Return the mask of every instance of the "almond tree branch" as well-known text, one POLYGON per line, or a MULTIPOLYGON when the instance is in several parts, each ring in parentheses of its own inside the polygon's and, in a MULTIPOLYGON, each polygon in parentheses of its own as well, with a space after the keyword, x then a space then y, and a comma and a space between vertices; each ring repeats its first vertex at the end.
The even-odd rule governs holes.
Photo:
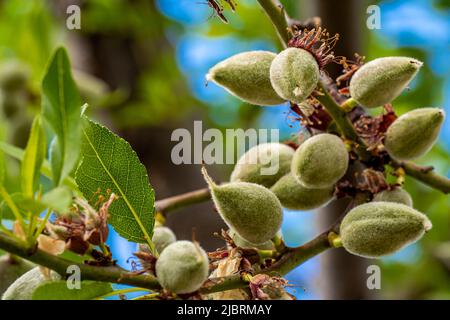
POLYGON ((191 205, 203 202, 209 200, 211 196, 208 188, 201 189, 190 192, 156 201, 155 205, 156 211, 164 215, 171 211, 191 205))
POLYGON ((450 179, 446 177, 439 175, 435 173, 433 167, 422 167, 415 164, 411 162, 401 162, 391 159, 392 165, 397 168, 403 168, 406 174, 427 185, 433 188, 441 191, 445 194, 450 193, 450 179))
MULTIPOLYGON (((282 254, 281 258, 268 269, 263 269, 257 273, 261 273, 282 276, 286 274, 306 261, 332 247, 328 239, 328 234, 332 231, 330 229, 303 245, 295 248, 287 248, 285 252, 282 254)), ((233 275, 227 277, 212 279, 205 284, 200 291, 203 294, 245 287, 249 284, 242 279, 240 275, 233 275)))
MULTIPOLYGON (((161 287, 156 278, 150 275, 138 275, 115 266, 105 267, 82 264, 76 263, 48 253, 36 248, 29 248, 26 243, 16 240, 0 232, 0 249, 1 249, 35 263, 53 270, 64 276, 69 266, 76 265, 80 268, 82 280, 92 280, 102 282, 124 284, 151 290, 159 290, 161 287)), ((262 270, 260 273, 271 273, 279 275, 283 275, 305 261, 331 247, 328 240, 328 230, 302 246, 295 248, 290 248, 283 254, 281 259, 269 269, 262 270)), ((227 277, 209 279, 199 291, 204 294, 234 289, 246 287, 249 283, 242 279, 240 275, 227 276, 227 277)))
POLYGON ((369 160, 371 156, 364 141, 360 138, 356 131, 347 114, 333 98, 330 94, 327 88, 323 83, 324 82, 319 82, 319 86, 322 90, 321 95, 316 96, 316 98, 323 106, 328 112, 333 119, 340 130, 344 137, 352 141, 356 144, 356 150, 358 154, 362 160, 369 160))
POLYGON ((35 263, 53 270, 57 272, 64 277, 67 273, 68 266, 76 265, 80 268, 82 280, 93 280, 103 282, 117 283, 155 290, 161 288, 155 277, 148 275, 138 275, 115 266, 102 267, 76 263, 48 253, 35 247, 31 248, 25 243, 12 238, 0 232, 0 249, 1 249, 35 263))

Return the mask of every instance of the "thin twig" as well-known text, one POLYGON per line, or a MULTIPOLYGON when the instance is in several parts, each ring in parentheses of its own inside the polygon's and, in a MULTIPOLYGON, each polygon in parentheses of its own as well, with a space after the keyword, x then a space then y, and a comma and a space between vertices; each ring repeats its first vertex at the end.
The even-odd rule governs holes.
POLYGON ((66 275, 67 269, 70 266, 75 265, 79 267, 81 272, 81 278, 84 280, 93 280, 97 281, 124 284, 149 289, 160 289, 160 286, 155 277, 148 275, 137 275, 116 266, 100 267, 102 266, 92 266, 84 264, 80 264, 63 258, 52 255, 35 247, 31 248, 24 242, 13 239, 0 231, 0 249, 1 249, 30 261, 51 269, 57 272, 62 276, 66 275))
POLYGON ((171 197, 156 201, 155 205, 156 211, 161 213, 161 214, 165 215, 169 212, 173 211, 180 208, 199 203, 209 200, 211 197, 210 192, 208 188, 204 188, 198 190, 171 197))
POLYGON ((398 169, 400 167, 404 169, 406 174, 427 185, 433 188, 441 191, 446 194, 450 193, 450 179, 446 177, 440 175, 434 172, 433 168, 428 166, 424 167, 418 165, 408 161, 400 162, 395 160, 391 160, 391 164, 398 169))
POLYGON ((281 3, 277 0, 258 0, 258 2, 264 10, 264 11, 272 22, 275 28, 283 46, 286 47, 289 40, 289 36, 287 18, 284 8, 281 3))

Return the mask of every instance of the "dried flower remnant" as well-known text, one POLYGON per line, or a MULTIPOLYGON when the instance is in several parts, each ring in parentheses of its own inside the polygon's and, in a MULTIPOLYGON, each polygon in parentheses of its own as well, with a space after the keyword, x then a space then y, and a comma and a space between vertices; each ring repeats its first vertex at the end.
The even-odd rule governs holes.
POLYGON ((385 112, 378 116, 374 117, 367 115, 362 115, 357 118, 354 122, 355 129, 361 138, 362 137, 368 146, 368 150, 372 150, 377 151, 382 143, 389 126, 397 119, 397 117, 391 105, 389 104, 384 105, 385 112))
POLYGON ((108 210, 112 203, 117 197, 113 192, 105 202, 102 197, 99 201, 99 207, 98 211, 91 206, 86 200, 79 198, 75 198, 75 204, 69 212, 59 215, 53 223, 47 223, 46 229, 52 238, 65 241, 66 245, 66 249, 81 255, 85 254, 91 245, 100 245, 105 243, 108 237, 109 229, 107 222, 108 218, 108 210))
POLYGON ((309 99, 299 104, 291 103, 291 111, 299 116, 295 120, 300 122, 301 126, 306 128, 310 133, 313 133, 311 129, 315 129, 319 131, 326 131, 332 120, 330 116, 323 106, 316 102, 315 99, 309 99))
POLYGON ((325 29, 319 27, 310 30, 306 29, 294 32, 292 39, 288 42, 288 47, 292 47, 306 50, 307 51, 312 54, 318 64, 319 68, 321 71, 324 67, 335 59, 333 49, 339 39, 339 33, 331 36, 329 32, 325 29))
POLYGON ((343 70, 342 71, 343 74, 336 78, 336 83, 337 87, 341 87, 345 82, 346 86, 339 90, 344 90, 346 91, 339 91, 342 93, 349 94, 349 91, 344 89, 348 89, 348 82, 356 71, 364 64, 364 61, 365 57, 358 54, 355 54, 355 60, 350 60, 345 57, 336 57, 335 61, 337 62, 335 63, 342 65, 343 70))
POLYGON ((253 299, 256 300, 295 300, 295 297, 290 294, 286 292, 285 287, 288 285, 287 280, 279 277, 271 277, 265 274, 258 274, 252 277, 249 285, 253 299))
POLYGON ((386 181, 384 173, 374 169, 370 168, 365 168, 360 174, 359 172, 355 173, 357 182, 356 188, 360 191, 367 191, 373 194, 378 193, 389 188, 389 187, 386 181))

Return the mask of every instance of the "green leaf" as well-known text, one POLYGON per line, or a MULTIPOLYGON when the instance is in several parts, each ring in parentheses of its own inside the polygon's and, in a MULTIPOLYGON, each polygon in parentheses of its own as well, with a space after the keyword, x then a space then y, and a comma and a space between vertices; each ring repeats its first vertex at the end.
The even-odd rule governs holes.
MULTIPOLYGON (((47 207, 41 202, 33 198, 27 198, 21 193, 14 193, 10 195, 11 201, 15 204, 21 215, 24 216, 29 212, 36 215, 41 213, 46 210, 47 207)), ((0 204, 0 214, 4 220, 14 220, 15 216, 13 212, 6 201, 2 201, 0 204)))
MULTIPOLYGON (((67 187, 59 187, 54 189, 53 189, 43 195, 41 201, 32 197, 27 197, 21 193, 15 193, 10 195, 11 200, 16 206, 21 214, 24 215, 29 212, 35 215, 43 213, 46 209, 50 208, 58 212, 66 212, 72 203, 72 194, 67 187)), ((7 220, 13 220, 15 217, 11 209, 5 201, 1 201, 0 204, 0 216, 7 220)))
POLYGON ((109 222, 120 235, 133 242, 142 243, 146 242, 150 245, 154 222, 154 192, 148 181, 148 176, 145 168, 140 162, 136 154, 127 142, 104 127, 87 119, 83 131, 82 159, 76 172, 76 181, 86 199, 91 199, 91 204, 95 204, 94 195, 99 192, 108 198, 108 189, 120 197, 109 208, 110 217, 109 222))
POLYGON ((4 154, 1 150, 0 152, 0 185, 3 185, 5 178, 6 169, 5 166, 4 154))
MULTIPOLYGON (((11 157, 16 159, 23 162, 25 151, 22 149, 14 146, 0 140, 0 150, 11 157)), ((41 174, 52 180, 52 175, 50 163, 45 159, 41 168, 41 174)), ((66 186, 70 187, 73 191, 78 191, 78 188, 73 178, 69 176, 65 178, 64 182, 66 186)))
POLYGON ((60 280, 61 281, 48 282, 43 284, 36 288, 31 299, 36 300, 87 300, 94 299, 109 293, 113 291, 111 284, 107 283, 91 281, 81 281, 81 289, 69 289, 66 281, 60 280))
POLYGON ((44 130, 43 130, 40 116, 36 116, 32 125, 29 139, 25 151, 21 168, 21 182, 23 194, 27 197, 33 197, 35 191, 40 177, 40 169, 45 158, 46 150, 46 142, 44 130))
POLYGON ((63 179, 69 175, 77 163, 79 158, 81 130, 81 110, 82 102, 75 83, 72 77, 70 64, 68 56, 64 48, 58 48, 53 56, 42 83, 42 110, 43 118, 55 134, 55 138, 52 142, 50 150, 50 160, 53 176, 54 185, 59 185, 63 179))
POLYGON ((51 190, 43 195, 41 202, 44 206, 61 213, 67 211, 69 207, 72 203, 72 194, 68 188, 63 186, 51 190))

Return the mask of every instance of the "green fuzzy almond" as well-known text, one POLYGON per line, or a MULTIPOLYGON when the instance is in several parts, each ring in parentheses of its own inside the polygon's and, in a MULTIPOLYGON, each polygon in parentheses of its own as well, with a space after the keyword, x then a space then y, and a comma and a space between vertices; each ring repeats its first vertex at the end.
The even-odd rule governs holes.
POLYGON ((219 63, 210 69, 206 77, 207 81, 212 81, 220 86, 224 87, 228 92, 240 99, 251 104, 265 106, 276 105, 286 102, 279 97, 272 87, 269 76, 271 64, 276 55, 274 53, 266 51, 251 51, 235 55, 219 63))
POLYGON ((413 58, 407 57, 385 57, 373 60, 362 66, 353 76, 350 82, 350 91, 351 97, 364 107, 371 108, 382 106, 390 102, 400 95, 419 70, 423 63, 413 58))
POLYGON ((32 296, 37 287, 44 283, 59 280, 61 278, 56 272, 52 271, 51 274, 51 279, 46 279, 37 266, 24 274, 13 283, 5 292, 2 297, 2 300, 32 300, 32 296))
POLYGON ((269 188, 273 185, 283 176, 290 171, 291 162, 295 151, 290 147, 286 145, 278 143, 266 143, 255 146, 247 151, 237 162, 230 178, 230 182, 246 182, 255 183, 269 188))
POLYGON ((407 191, 402 188, 397 187, 391 190, 385 190, 374 195, 373 201, 378 201, 391 202, 400 203, 406 205, 410 207, 413 207, 413 201, 411 196, 407 191))
POLYGON ((331 134, 326 133, 313 136, 302 143, 295 153, 291 165, 291 172, 300 183, 307 188, 314 189, 318 189, 330 187, 343 177, 348 167, 349 157, 345 145, 340 138, 331 134))
MULTIPOLYGON (((166 227, 162 226, 158 227, 155 227, 153 232, 152 241, 158 253, 161 253, 167 246, 176 241, 176 237, 172 230, 166 227)), ((138 247, 140 251, 145 251, 143 252, 151 253, 151 252, 147 244, 139 244, 138 247)))
POLYGON ((283 213, 281 204, 277 197, 268 189, 257 184, 244 182, 234 182, 222 185, 216 185, 208 175, 204 168, 203 173, 207 182, 211 190, 212 198, 218 211, 223 219, 231 229, 235 230, 242 238, 249 242, 256 244, 261 244, 273 238, 277 233, 281 226, 283 213))
POLYGON ((312 54, 303 49, 295 48, 288 48, 277 55, 270 68, 270 79, 273 87, 278 95, 283 98, 300 104, 303 101, 313 92, 316 87, 320 77, 320 72, 318 64, 312 54))
POLYGON ((25 273, 33 268, 34 266, 33 264, 25 260, 16 257, 12 257, 8 254, 0 257, 0 296, 6 291, 9 286, 25 273))
POLYGON ((260 250, 275 250, 275 247, 273 242, 269 240, 261 244, 256 244, 249 242, 241 237, 238 233, 231 229, 229 232, 229 234, 236 246, 240 247, 245 249, 252 248, 260 250))
POLYGON ((313 189, 309 189, 305 187, 290 173, 280 179, 271 189, 271 190, 278 198, 283 207, 292 210, 309 210, 321 207, 327 204, 333 197, 334 186, 330 186, 323 188, 313 189))
POLYGON ((407 160, 416 158, 421 156, 428 152, 436 141, 445 118, 445 114, 443 110, 436 108, 421 108, 406 113, 395 120, 388 129, 386 133, 385 146, 389 154, 394 158, 400 160, 407 160))
POLYGON ((388 202, 372 202, 363 204, 352 209, 344 218, 340 227, 340 235, 344 248, 350 253, 361 256, 371 258, 377 258, 395 253, 403 247, 416 241, 422 237, 426 231, 430 230, 432 225, 428 218, 423 214, 414 209, 403 204, 388 202))
POLYGON ((157 278, 163 288, 177 294, 189 293, 197 291, 207 279, 209 270, 209 262, 207 254, 198 244, 188 241, 177 241, 166 247, 159 257, 156 263, 156 272, 157 278))

